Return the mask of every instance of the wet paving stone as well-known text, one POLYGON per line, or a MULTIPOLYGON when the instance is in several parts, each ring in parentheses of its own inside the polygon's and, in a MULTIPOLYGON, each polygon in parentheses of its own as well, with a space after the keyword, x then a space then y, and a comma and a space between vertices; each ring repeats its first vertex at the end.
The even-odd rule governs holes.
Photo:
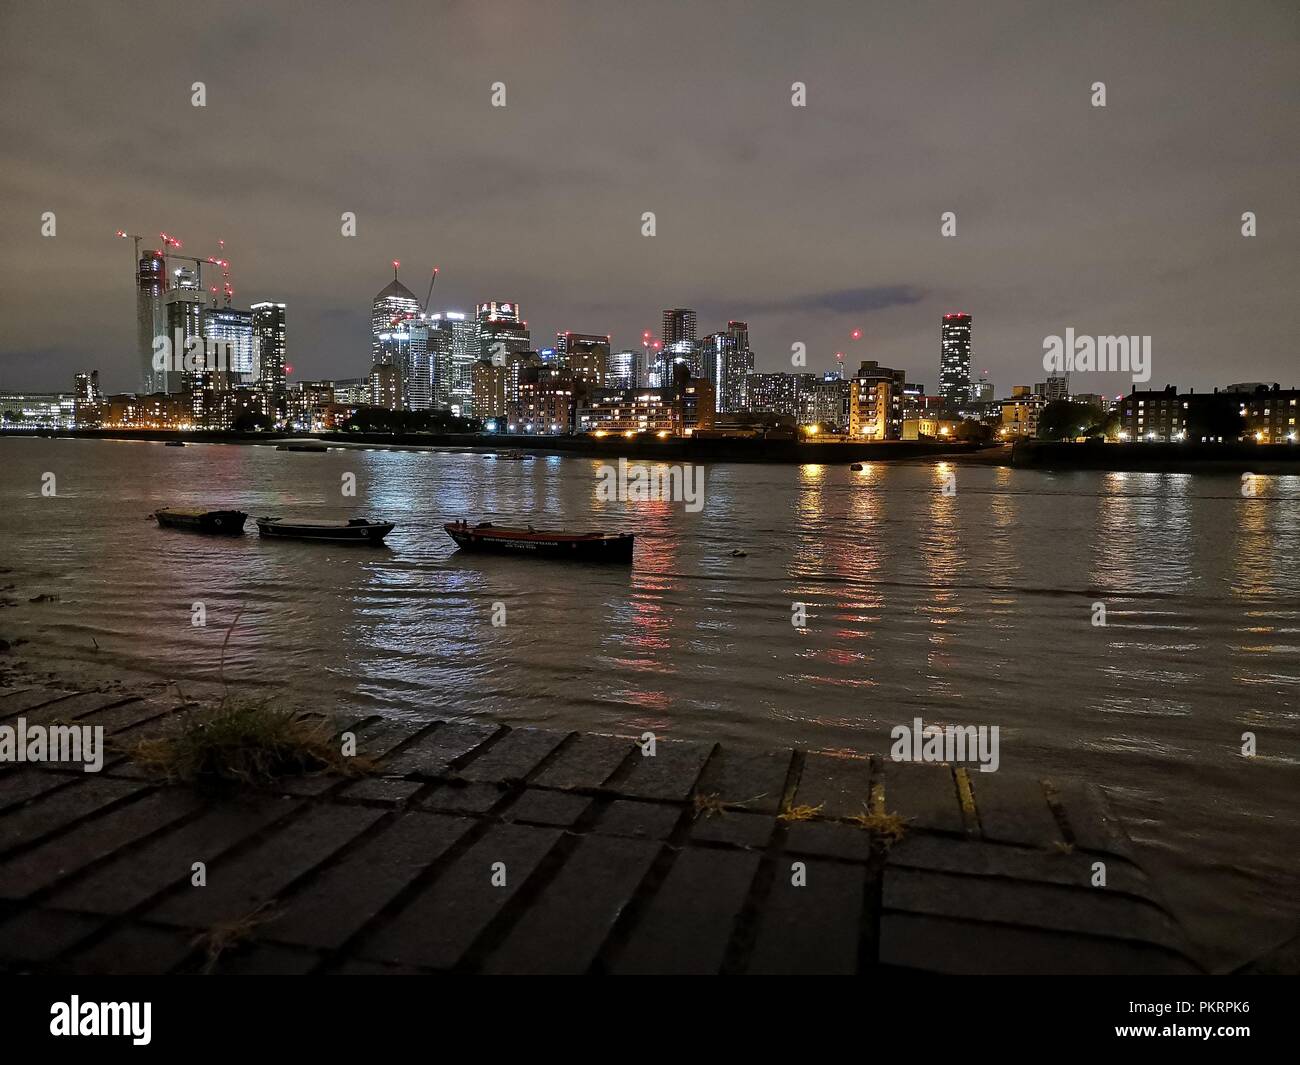
POLYGON ((384 775, 433 778, 445 775, 453 762, 464 757, 485 743, 500 730, 499 726, 453 722, 443 724, 423 735, 385 759, 382 764, 384 775))
POLYGON ((845 818, 862 814, 868 809, 871 795, 872 769, 868 759, 820 754, 807 754, 793 801, 796 806, 820 807, 819 815, 828 818, 845 818))
POLYGON ((526 884, 561 837, 558 830, 504 824, 493 827, 385 925, 362 940, 356 951, 360 957, 387 963, 448 970, 463 960, 471 946, 526 884), (504 883, 494 883, 494 876, 504 873, 504 883))
POLYGON ((602 814, 593 831, 601 834, 660 840, 667 839, 684 815, 683 808, 666 804, 617 800, 609 804, 602 814))
POLYGON ((543 730, 515 728, 457 771, 458 778, 473 782, 491 782, 522 781, 559 746, 570 734, 543 730))
POLYGON ((885 761, 883 772, 883 801, 886 812, 904 817, 910 829, 922 829, 959 834, 966 831, 956 784, 951 768, 947 766, 885 761))
POLYGON ((630 739, 585 734, 577 737, 561 749, 555 757, 531 782, 538 786, 565 790, 596 789, 602 787, 626 759, 634 754, 639 757, 639 752, 630 739))
POLYGON ((584 837, 545 890, 514 926, 507 939, 486 959, 485 971, 501 973, 585 973, 595 962, 598 952, 660 850, 660 844, 648 841, 608 837, 584 837))
POLYGON ((531 824, 564 827, 574 826, 591 805, 592 801, 589 797, 563 792, 529 788, 503 814, 506 819, 531 824))
POLYGON ((754 948, 746 971, 755 974, 849 974, 857 971, 866 878, 865 867, 815 860, 800 860, 784 856, 776 862, 776 874, 761 917, 754 948), (794 886, 792 862, 801 861, 806 868, 806 886, 794 886))
POLYGON ((738 813, 730 811, 722 813, 701 813, 695 817, 690 826, 690 837, 692 841, 726 844, 740 847, 761 849, 769 844, 777 823, 774 817, 763 815, 738 813))
POLYGON ((678 854, 668 874, 622 948, 610 970, 616 973, 643 974, 712 974, 721 969, 734 928, 757 871, 760 857, 757 853, 737 851, 721 853, 688 848, 678 854))
POLYGON ((382 830, 367 836, 365 842, 280 905, 280 914, 265 926, 264 935, 279 942, 323 949, 336 949, 349 939, 472 827, 471 820, 412 811, 382 830))
POLYGON ((634 798, 683 801, 690 797, 701 772, 713 749, 713 745, 660 740, 656 745, 654 756, 643 755, 639 748, 624 768, 615 786, 618 794, 634 798))
POLYGON ((728 807, 741 807, 747 811, 774 814, 778 812, 794 753, 789 749, 769 752, 719 748, 709 761, 696 787, 697 794, 713 797, 728 807))

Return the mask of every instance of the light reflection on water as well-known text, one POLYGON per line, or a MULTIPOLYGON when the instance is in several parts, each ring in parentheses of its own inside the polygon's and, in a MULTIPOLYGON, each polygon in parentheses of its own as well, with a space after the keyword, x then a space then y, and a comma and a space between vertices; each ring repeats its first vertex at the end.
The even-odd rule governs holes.
MULTIPOLYGON (((1183 905, 1198 911, 1234 910, 1252 931, 1294 911, 1300 755, 1300 477, 1259 477, 1249 498, 1236 478, 1136 473, 1051 473, 941 464, 708 467, 706 509, 597 501, 595 460, 552 457, 510 463, 476 455, 385 452, 284 453, 268 448, 3 439, 0 517, 12 585, 0 624, 29 638, 30 658, 119 665, 188 684, 216 678, 224 629, 242 608, 227 654, 226 676, 251 692, 290 690, 303 703, 424 717, 487 716, 513 723, 683 736, 763 745, 884 751, 892 725, 914 718, 1001 726, 1003 770, 1080 777, 1108 785, 1149 851, 1179 871, 1183 905), (399 522, 384 550, 203 538, 156 529, 147 514, 161 505, 236 505, 252 514, 381 515, 399 522), (459 518, 636 531, 633 568, 597 568, 458 555, 440 525, 459 518), (40 496, 41 472, 57 472, 59 497, 40 496), (1259 757, 1240 757, 1244 731, 1257 733, 1259 757), (189 625, 194 601, 207 604, 208 628, 189 625), (356 500, 340 495, 341 475, 357 474, 356 500), (507 625, 490 624, 494 602, 506 604, 507 625), (58 603, 28 603, 38 591, 59 594, 58 603), (941 492, 948 473, 956 475, 956 495, 941 492), (1091 623, 1100 602, 1107 625, 1091 623), (791 624, 801 602, 807 623, 791 624)), ((1218 947, 1241 938, 1224 925, 1218 947)))

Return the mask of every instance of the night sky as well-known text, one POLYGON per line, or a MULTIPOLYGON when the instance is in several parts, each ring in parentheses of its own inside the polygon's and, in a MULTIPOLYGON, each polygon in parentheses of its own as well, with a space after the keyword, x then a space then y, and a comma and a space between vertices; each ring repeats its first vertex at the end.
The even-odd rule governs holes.
MULTIPOLYGON (((401 259, 403 280, 423 299, 432 265, 441 269, 432 309, 463 309, 488 298, 521 302, 539 348, 559 329, 612 334, 615 348, 635 347, 668 306, 697 308, 701 335, 746 318, 760 370, 790 369, 791 343, 807 344, 809 371, 876 357, 936 391, 941 313, 972 312, 976 374, 986 370, 999 395, 1042 379, 1043 337, 1055 333, 1152 335, 1154 388, 1170 382, 1199 389, 1250 379, 1298 385, 1300 4, 1280 3, 1077 4, 913 3, 352 3, 5 4, 0 17, 0 196, 7 220, 0 252, 0 389, 71 390, 74 372, 97 367, 110 392, 137 388, 132 247, 113 232, 173 233, 204 257, 224 238, 238 306, 265 299, 287 302, 292 379, 362 376, 369 368, 369 303, 401 259), (341 212, 357 212, 358 236, 340 236, 341 212), (957 237, 940 237, 942 212, 957 213, 957 237), (56 212, 57 237, 41 237, 41 212, 56 212), (1241 236, 1242 212, 1256 212, 1259 236, 1241 236), (794 81, 807 83, 807 107, 790 106, 794 81), (658 235, 641 236, 642 212, 656 212, 658 235), (491 107, 491 84, 505 82, 507 107, 491 107), (206 83, 207 107, 191 106, 192 82, 206 83), (1106 82, 1107 107, 1091 106, 1093 82, 1106 82)), ((1073 378, 1074 391, 1128 391, 1126 377, 1073 378)))

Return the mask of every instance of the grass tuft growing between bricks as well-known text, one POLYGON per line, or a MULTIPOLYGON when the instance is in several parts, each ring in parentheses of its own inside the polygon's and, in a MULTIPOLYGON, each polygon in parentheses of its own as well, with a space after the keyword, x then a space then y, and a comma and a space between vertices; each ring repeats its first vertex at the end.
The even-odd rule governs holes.
POLYGON ((258 927, 280 916, 272 902, 266 902, 251 912, 239 918, 218 924, 197 936, 192 942, 192 946, 202 949, 205 954, 204 974, 210 974, 225 952, 237 949, 252 939, 258 927))
POLYGON ((787 805, 778 816, 778 820, 785 822, 798 822, 812 820, 823 808, 825 804, 821 803, 816 806, 806 805, 787 805))
POLYGON ((275 708, 264 702, 224 702, 210 709, 198 711, 169 732, 146 738, 126 750, 142 766, 165 777, 169 781, 195 784, 269 786, 289 777, 318 773, 359 776, 375 771, 375 761, 362 755, 345 755, 339 736, 329 719, 321 715, 275 708))
POLYGON ((876 811, 855 815, 852 819, 857 825, 870 833, 887 847, 901 841, 906 833, 906 822, 903 816, 876 811))

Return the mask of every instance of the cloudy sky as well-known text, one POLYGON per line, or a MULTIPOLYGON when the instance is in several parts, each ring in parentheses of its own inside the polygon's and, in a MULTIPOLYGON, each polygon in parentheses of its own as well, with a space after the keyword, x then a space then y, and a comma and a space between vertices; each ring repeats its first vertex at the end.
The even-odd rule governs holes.
MULTIPOLYGON (((0 11, 0 195, 8 222, 0 251, 0 389, 70 390, 72 373, 95 366, 111 391, 136 388, 131 248, 113 232, 176 233, 196 255, 225 240, 238 303, 286 301, 295 378, 360 376, 369 368, 368 305, 400 258, 403 279, 423 298, 431 266, 440 268, 434 308, 466 308, 479 299, 519 300, 541 347, 559 330, 612 333, 615 347, 634 346, 667 306, 696 307, 702 334, 747 318, 760 370, 790 369, 791 344, 807 344, 809 370, 873 357, 936 389, 942 312, 973 313, 975 364, 1003 393, 1042 378, 1043 337, 1058 333, 1152 335, 1153 380, 1203 388, 1249 379, 1299 385, 1300 5, 1293 3, 710 3, 567 4, 546 2, 37 4, 28 0, 0 11), (1258 237, 1241 236, 1242 212, 1256 212, 1258 237), (340 235, 342 212, 357 213, 357 236, 340 235), (939 235, 944 211, 956 212, 957 236, 939 235), (193 82, 206 84, 207 107, 191 106, 193 82), (491 107, 492 83, 506 84, 506 107, 491 107), (791 106, 792 83, 805 83, 807 107, 791 106), (57 236, 41 237, 44 211, 55 212, 57 236), (1096 81, 1106 83, 1106 108, 1090 105, 1096 81), (655 212, 657 235, 641 236, 645 211, 655 212)), ((1127 391, 1128 380, 1111 374, 1072 382, 1078 391, 1127 391)))

